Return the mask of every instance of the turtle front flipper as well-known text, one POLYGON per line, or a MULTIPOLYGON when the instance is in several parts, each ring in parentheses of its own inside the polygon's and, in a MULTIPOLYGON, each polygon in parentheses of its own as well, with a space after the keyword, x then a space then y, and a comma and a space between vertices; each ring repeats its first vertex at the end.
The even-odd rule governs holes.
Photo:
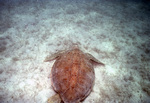
POLYGON ((86 55, 88 58, 90 60, 94 63, 99 64, 105 66, 105 64, 101 62, 91 55, 92 54, 86 53, 86 55))
POLYGON ((53 97, 48 98, 47 103, 61 103, 61 99, 59 95, 60 94, 56 94, 52 96, 53 97))
POLYGON ((44 62, 48 62, 56 59, 60 57, 64 52, 65 51, 61 51, 59 52, 58 52, 52 55, 49 55, 45 58, 44 62))

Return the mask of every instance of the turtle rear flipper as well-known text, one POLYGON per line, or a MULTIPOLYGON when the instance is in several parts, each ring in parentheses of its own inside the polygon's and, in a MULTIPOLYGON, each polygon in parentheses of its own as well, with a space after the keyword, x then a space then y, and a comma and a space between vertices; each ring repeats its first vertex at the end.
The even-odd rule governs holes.
POLYGON ((48 98, 47 103, 61 103, 61 99, 59 95, 60 94, 56 94, 52 96, 53 97, 48 98))

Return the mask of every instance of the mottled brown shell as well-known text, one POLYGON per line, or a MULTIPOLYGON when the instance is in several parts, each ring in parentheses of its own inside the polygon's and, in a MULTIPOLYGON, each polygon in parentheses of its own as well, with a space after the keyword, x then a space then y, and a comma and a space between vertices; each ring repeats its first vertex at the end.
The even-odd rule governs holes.
POLYGON ((52 81, 54 90, 59 94, 61 98, 64 103, 78 103, 88 96, 92 89, 94 83, 95 75, 92 63, 92 61, 94 61, 98 63, 103 64, 90 55, 89 54, 85 54, 81 51, 78 49, 74 49, 65 52, 60 55, 58 55, 56 60, 52 68, 52 81))

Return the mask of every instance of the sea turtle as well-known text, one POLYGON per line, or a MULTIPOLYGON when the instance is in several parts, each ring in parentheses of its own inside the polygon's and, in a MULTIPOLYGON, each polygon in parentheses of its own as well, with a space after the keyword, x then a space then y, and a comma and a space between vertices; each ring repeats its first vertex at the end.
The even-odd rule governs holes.
POLYGON ((58 103, 62 102, 67 103, 79 103, 85 99, 90 93, 92 89, 94 83, 95 75, 93 67, 93 63, 104 65, 103 63, 99 61, 91 55, 87 53, 83 53, 78 47, 76 47, 72 49, 64 52, 57 53, 54 55, 46 58, 45 61, 45 62, 50 61, 56 59, 51 71, 52 78, 52 86, 54 90, 54 91, 58 94, 53 96, 48 99, 48 103, 58 103))

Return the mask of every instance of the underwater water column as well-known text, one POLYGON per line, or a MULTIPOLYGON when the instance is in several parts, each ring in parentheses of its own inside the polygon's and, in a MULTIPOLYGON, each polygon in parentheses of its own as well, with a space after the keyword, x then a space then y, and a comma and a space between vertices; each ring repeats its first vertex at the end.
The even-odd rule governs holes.
POLYGON ((149 103, 150 99, 150 89, 149 91, 150 83, 150 31, 149 29, 150 25, 150 4, 149 0, 128 0, 124 1, 120 0, 113 0, 109 1, 103 0, 54 0, 0 0, 0 103, 47 103, 48 98, 56 94, 51 85, 51 69, 55 61, 47 62, 43 62, 48 55, 52 55, 59 52, 71 49, 73 44, 77 44, 83 52, 92 54, 96 58, 104 63, 104 67, 98 65, 94 67, 95 75, 95 79, 94 86, 91 93, 85 99, 82 103, 114 103, 118 102, 127 103, 149 103))

